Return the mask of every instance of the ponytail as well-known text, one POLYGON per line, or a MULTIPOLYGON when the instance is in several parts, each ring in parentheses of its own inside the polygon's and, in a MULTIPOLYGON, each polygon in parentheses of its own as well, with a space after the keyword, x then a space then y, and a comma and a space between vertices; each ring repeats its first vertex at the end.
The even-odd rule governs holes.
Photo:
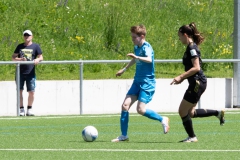
POLYGON ((192 22, 188 25, 184 25, 179 28, 179 32, 184 33, 182 34, 186 33, 189 37, 191 37, 196 44, 199 45, 204 41, 204 37, 202 35, 197 29, 196 24, 193 22, 192 22))

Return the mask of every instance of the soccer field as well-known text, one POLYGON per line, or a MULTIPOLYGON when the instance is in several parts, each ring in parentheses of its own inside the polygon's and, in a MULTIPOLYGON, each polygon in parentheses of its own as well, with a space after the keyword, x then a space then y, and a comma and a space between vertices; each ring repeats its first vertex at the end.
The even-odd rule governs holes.
POLYGON ((64 116, 19 117, 4 117, 0 118, 0 160, 19 159, 32 159, 37 160, 56 159, 60 160, 81 159, 142 159, 152 160, 157 159, 172 159, 187 159, 212 160, 216 159, 221 160, 231 160, 240 159, 240 124, 240 112, 239 111, 229 111, 225 113, 226 122, 224 126, 219 126, 219 121, 216 117, 200 118, 193 119, 193 123, 197 137, 199 141, 195 143, 179 143, 178 141, 187 137, 180 118, 177 113, 169 113, 161 114, 170 117, 170 132, 164 136, 160 123, 135 114, 130 114, 129 129, 129 142, 112 143, 111 139, 115 138, 120 135, 119 122, 119 115, 98 115, 64 116), (93 125, 98 129, 99 135, 96 141, 92 142, 87 142, 83 141, 81 134, 82 129, 88 125, 93 125))

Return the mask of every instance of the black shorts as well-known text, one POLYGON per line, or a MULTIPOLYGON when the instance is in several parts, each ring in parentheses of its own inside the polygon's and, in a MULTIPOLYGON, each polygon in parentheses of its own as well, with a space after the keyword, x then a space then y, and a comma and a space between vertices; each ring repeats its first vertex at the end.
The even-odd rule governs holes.
POLYGON ((201 96, 204 92, 205 91, 207 86, 207 82, 203 82, 199 80, 194 80, 196 81, 192 81, 191 84, 190 82, 188 88, 185 93, 183 99, 184 99, 189 102, 194 104, 198 102, 201 96))

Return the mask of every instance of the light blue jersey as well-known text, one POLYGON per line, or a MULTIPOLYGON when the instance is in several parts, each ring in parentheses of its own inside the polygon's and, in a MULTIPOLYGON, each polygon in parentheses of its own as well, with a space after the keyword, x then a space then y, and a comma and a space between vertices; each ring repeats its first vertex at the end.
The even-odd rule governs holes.
POLYGON ((154 63, 154 52, 152 47, 149 43, 145 41, 141 47, 137 46, 134 46, 134 52, 136 56, 143 57, 151 57, 152 59, 152 63, 149 63, 136 59, 136 72, 134 78, 135 81, 140 82, 155 82, 155 78, 154 63))
POLYGON ((151 101, 153 96, 155 92, 155 83, 154 64, 154 52, 151 46, 148 42, 144 42, 144 43, 141 47, 135 46, 134 49, 135 55, 141 57, 149 57, 149 55, 152 59, 152 62, 150 63, 144 62, 140 60, 136 60, 136 72, 135 74, 133 83, 128 92, 127 95, 134 95, 138 97, 138 100, 147 104, 148 103, 151 101))

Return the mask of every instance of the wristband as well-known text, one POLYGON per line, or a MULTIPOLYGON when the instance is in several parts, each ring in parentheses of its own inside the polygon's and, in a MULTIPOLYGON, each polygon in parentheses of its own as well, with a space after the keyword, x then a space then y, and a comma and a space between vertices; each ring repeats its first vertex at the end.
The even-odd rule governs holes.
POLYGON ((128 69, 125 68, 127 67, 123 68, 123 72, 124 72, 128 69))

